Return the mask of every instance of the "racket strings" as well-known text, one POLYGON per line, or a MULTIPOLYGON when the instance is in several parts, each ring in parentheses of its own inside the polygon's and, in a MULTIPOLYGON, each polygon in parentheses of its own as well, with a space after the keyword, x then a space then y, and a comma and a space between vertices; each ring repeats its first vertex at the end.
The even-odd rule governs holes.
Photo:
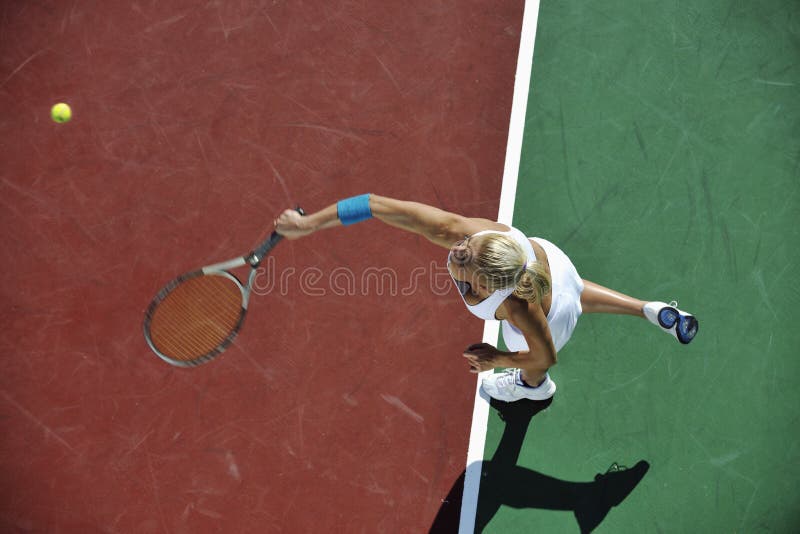
POLYGON ((162 303, 162 308, 154 319, 153 334, 155 344, 166 354, 182 360, 191 360, 213 351, 235 330, 241 313, 241 297, 237 287, 230 280, 226 285, 214 284, 195 284, 178 292, 162 303))
POLYGON ((244 311, 242 307, 242 293, 238 284, 231 279, 224 276, 205 275, 187 280, 175 287, 156 307, 150 322, 150 337, 157 349, 167 356, 180 361, 191 361, 214 352, 236 332, 244 311))

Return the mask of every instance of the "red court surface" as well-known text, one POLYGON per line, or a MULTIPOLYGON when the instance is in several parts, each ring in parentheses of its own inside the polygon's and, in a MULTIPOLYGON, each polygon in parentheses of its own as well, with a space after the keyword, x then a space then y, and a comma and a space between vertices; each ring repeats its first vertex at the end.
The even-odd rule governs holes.
POLYGON ((482 322, 466 313, 454 290, 443 296, 430 287, 431 261, 442 264, 447 251, 375 221, 282 244, 274 252, 276 274, 295 269, 284 290, 253 297, 246 325, 234 348, 207 366, 191 370, 172 368, 149 352, 141 332, 142 314, 157 288, 178 273, 244 253, 266 234, 276 213, 296 203, 315 211, 340 198, 369 191, 490 218, 496 217, 522 14, 522 1, 376 2, 3 2, 0 10, 0 178, 2 269, 2 367, 0 371, 0 530, 7 532, 427 532, 464 465, 475 381, 459 353, 467 345, 481 340, 482 322), (323 279, 312 285, 327 291, 317 296, 299 278, 304 269, 316 266, 326 278, 340 265, 350 269, 358 281, 352 295, 334 295, 323 279), (393 268, 399 289, 408 288, 415 268, 426 269, 407 296, 361 284, 362 276, 369 267, 393 268), (61 126, 49 121, 49 107, 60 100, 73 106, 74 120, 61 126))

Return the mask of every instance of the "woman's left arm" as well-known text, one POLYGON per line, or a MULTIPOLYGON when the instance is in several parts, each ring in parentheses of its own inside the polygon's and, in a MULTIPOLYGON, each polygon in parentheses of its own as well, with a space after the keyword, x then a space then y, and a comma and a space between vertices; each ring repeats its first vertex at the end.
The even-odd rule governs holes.
POLYGON ((524 367, 528 369, 545 371, 557 363, 557 355, 545 314, 540 305, 523 301, 519 299, 509 298, 503 304, 505 318, 521 331, 529 347, 527 351, 509 352, 503 352, 492 346, 484 343, 475 344, 468 347, 464 355, 469 361, 474 372, 489 370, 498 367, 524 367))
POLYGON ((536 361, 543 371, 557 363, 557 355, 545 314, 541 307, 538 303, 530 303, 514 299, 507 299, 508 320, 522 332, 528 346, 529 351, 520 351, 512 356, 512 360, 519 364, 519 360, 524 360, 526 367, 532 367, 532 360, 536 361))

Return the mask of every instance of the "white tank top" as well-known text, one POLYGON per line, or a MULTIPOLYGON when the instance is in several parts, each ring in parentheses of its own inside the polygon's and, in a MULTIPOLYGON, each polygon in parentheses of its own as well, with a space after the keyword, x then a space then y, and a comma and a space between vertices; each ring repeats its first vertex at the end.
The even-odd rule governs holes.
MULTIPOLYGON (((496 310, 508 296, 512 294, 515 288, 511 287, 495 291, 485 299, 473 305, 469 304, 465 299, 465 295, 471 290, 470 283, 457 280, 450 274, 468 310, 474 315, 484 320, 497 320, 495 316, 496 310)), ((512 227, 509 231, 505 232, 490 230, 486 230, 473 234, 473 237, 484 234, 493 233, 506 235, 512 237, 525 251, 528 262, 536 260, 535 252, 528 238, 519 230, 512 227)), ((450 260, 450 255, 448 255, 448 263, 450 260)))

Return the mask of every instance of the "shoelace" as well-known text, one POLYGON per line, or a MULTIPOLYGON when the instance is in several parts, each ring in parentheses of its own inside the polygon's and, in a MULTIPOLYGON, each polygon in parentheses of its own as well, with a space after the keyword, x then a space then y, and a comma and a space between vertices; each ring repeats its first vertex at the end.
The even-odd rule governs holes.
POLYGON ((512 369, 508 369, 503 372, 503 376, 498 378, 497 383, 498 388, 508 389, 512 389, 518 385, 516 382, 516 370, 512 369))

